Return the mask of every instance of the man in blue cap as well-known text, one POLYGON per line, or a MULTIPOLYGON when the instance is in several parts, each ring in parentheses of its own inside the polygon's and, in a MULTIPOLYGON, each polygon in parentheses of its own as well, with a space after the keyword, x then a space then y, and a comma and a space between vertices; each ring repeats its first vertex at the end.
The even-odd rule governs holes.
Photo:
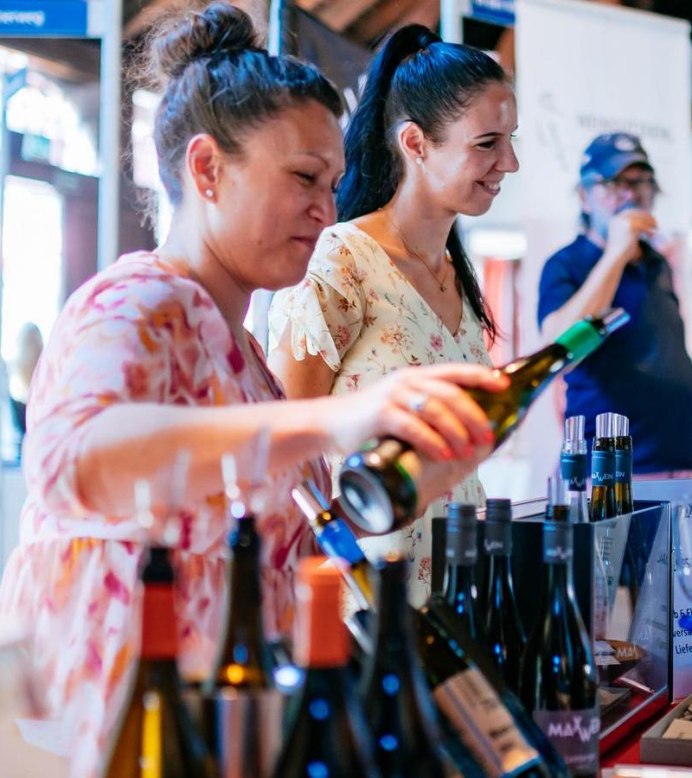
POLYGON ((607 341, 605 345, 566 376, 567 396, 566 416, 585 415, 587 439, 593 438, 596 414, 612 411, 629 417, 634 446, 634 473, 667 474, 692 470, 692 363, 684 345, 684 329, 668 263, 653 247, 657 226, 652 211, 658 187, 653 166, 638 137, 627 133, 615 132, 597 136, 588 146, 581 161, 579 190, 583 231, 574 241, 547 260, 542 272, 539 291, 538 320, 546 340, 551 340, 577 320, 611 306, 624 307, 631 315, 630 323, 607 341))

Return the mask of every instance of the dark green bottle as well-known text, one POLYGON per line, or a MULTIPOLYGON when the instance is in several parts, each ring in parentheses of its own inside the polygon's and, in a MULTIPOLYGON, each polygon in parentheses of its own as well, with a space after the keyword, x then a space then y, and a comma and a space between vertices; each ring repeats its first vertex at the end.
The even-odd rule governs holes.
POLYGON ((476 580, 477 548, 477 518, 475 505, 458 503, 448 503, 446 555, 447 559, 447 570, 445 598, 456 613, 457 617, 473 640, 483 642, 483 636, 479 606, 479 595, 476 580))
POLYGON ((399 558, 380 562, 376 566, 377 613, 372 616, 375 622, 373 653, 365 659, 361 683, 364 708, 375 742, 375 760, 383 776, 391 778, 444 778, 444 770, 439 747, 439 735, 435 721, 435 711, 426 686, 416 649, 411 614, 406 595, 407 561, 399 558))
MULTIPOLYGON (((551 382, 558 375, 595 351, 609 335, 629 321, 629 315, 622 309, 614 309, 599 317, 590 317, 579 321, 563 333, 556 341, 531 355, 516 360, 497 370, 510 379, 510 385, 498 393, 475 388, 466 390, 486 413, 495 433, 495 448, 502 444, 525 416, 531 404, 551 382)), ((384 438, 373 441, 361 450, 347 457, 339 475, 340 490, 344 501, 353 507, 352 520, 370 532, 383 533, 417 515, 417 473, 424 472, 419 458, 407 443, 393 438, 384 438)))
POLYGON ((487 559, 485 583, 483 590, 485 594, 485 641, 506 684, 513 691, 518 692, 521 654, 526 638, 515 598, 511 563, 512 543, 511 520, 511 501, 507 499, 487 499, 483 546, 487 559))
POLYGON ((272 774, 276 778, 308 778, 313 775, 331 778, 382 778, 373 760, 372 736, 367 727, 360 704, 348 684, 346 669, 350 657, 346 628, 341 618, 341 575, 336 568, 325 565, 325 557, 310 557, 302 560, 297 574, 296 589, 297 618, 294 657, 297 665, 303 668, 305 673, 304 683, 288 702, 284 742, 272 774))
POLYGON ((536 624, 528 640, 522 662, 520 687, 522 701, 566 763, 572 776, 598 776, 600 723, 596 669, 592 649, 575 597, 572 570, 573 544, 573 527, 569 520, 568 505, 553 505, 543 529, 543 580, 536 624))

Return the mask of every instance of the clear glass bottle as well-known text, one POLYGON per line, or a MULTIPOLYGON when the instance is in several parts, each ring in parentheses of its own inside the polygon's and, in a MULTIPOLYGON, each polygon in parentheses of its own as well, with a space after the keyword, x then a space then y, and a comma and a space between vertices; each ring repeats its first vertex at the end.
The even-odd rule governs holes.
POLYGON ((590 517, 587 496, 588 462, 587 444, 584 436, 585 418, 582 414, 565 419, 564 430, 564 439, 560 457, 560 473, 567 486, 567 496, 570 512, 570 520, 574 523, 588 522, 590 517))

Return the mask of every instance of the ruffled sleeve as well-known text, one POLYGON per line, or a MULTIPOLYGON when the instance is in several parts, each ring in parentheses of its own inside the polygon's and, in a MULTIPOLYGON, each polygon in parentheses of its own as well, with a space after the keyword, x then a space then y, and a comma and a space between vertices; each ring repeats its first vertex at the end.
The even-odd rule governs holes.
POLYGON ((114 275, 99 279, 76 293, 63 311, 39 364, 33 385, 24 455, 26 476, 32 490, 40 495, 45 507, 58 515, 77 517, 92 515, 83 503, 78 488, 76 472, 88 421, 116 402, 188 402, 193 395, 197 404, 205 401, 199 394, 208 393, 208 402, 213 403, 214 387, 195 385, 198 363, 203 358, 197 330, 190 316, 195 304, 182 298, 175 279, 134 273, 127 277, 114 275))
POLYGON ((342 358, 359 335, 362 327, 366 304, 362 283, 363 277, 352 252, 334 229, 323 232, 310 261, 305 279, 297 286, 280 291, 274 296, 269 313, 269 350, 276 348, 286 327, 290 322, 292 354, 296 360, 303 360, 307 354, 321 356, 334 373, 340 369, 342 358))

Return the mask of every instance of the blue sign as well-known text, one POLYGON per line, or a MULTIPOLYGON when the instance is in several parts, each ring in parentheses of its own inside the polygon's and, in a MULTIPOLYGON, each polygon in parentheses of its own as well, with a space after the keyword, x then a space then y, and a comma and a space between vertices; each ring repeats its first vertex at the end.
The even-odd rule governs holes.
POLYGON ((24 36, 29 37, 88 37, 88 0, 47 0, 31 2, 31 0, 15 0, 11 2, 0 0, 0 37, 24 36))
POLYGON ((513 26, 515 23, 515 4, 514 0, 471 0, 471 16, 483 21, 502 26, 513 26))

